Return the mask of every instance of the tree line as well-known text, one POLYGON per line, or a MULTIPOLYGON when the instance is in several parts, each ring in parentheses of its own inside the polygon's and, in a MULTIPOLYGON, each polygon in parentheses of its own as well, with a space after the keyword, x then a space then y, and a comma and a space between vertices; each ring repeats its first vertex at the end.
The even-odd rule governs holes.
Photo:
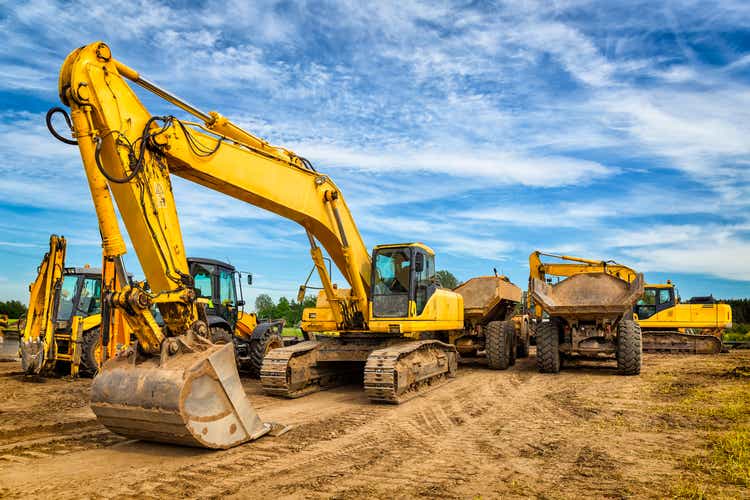
POLYGON ((5 314, 11 319, 17 319, 26 314, 27 308, 24 304, 17 300, 11 300, 9 301, 0 301, 0 314, 5 314))
POLYGON ((734 324, 750 324, 750 299, 747 298, 743 299, 734 299, 724 300, 720 301, 730 305, 732 309, 732 319, 734 324))
POLYGON ((303 301, 299 303, 295 300, 290 300, 285 297, 280 297, 278 302, 274 302, 273 298, 266 294, 259 294, 255 300, 255 310, 259 319, 284 319, 287 326, 294 327, 301 321, 302 313, 304 308, 315 307, 316 301, 316 296, 305 297, 303 301))

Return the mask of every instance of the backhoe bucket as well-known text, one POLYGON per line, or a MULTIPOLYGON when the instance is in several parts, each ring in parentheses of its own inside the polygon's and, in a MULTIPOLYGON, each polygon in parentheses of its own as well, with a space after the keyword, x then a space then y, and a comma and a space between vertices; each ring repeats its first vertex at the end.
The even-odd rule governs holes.
POLYGON ((211 345, 207 350, 177 354, 160 363, 159 357, 133 363, 135 352, 131 351, 128 356, 119 356, 106 362, 102 370, 94 379, 92 387, 91 407, 101 423, 113 432, 130 438, 215 449, 225 449, 262 436, 270 431, 271 426, 262 422, 246 397, 237 371, 232 344, 211 345))

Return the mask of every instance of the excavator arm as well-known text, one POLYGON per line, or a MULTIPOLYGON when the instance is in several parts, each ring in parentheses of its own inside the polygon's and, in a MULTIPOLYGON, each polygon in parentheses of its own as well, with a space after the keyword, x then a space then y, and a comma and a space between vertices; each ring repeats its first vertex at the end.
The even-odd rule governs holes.
MULTIPOLYGON (((101 232, 107 283, 127 283, 122 257, 126 250, 116 215, 113 197, 148 282, 113 286, 104 298, 107 307, 121 313, 137 337, 137 344, 106 363, 92 385, 92 408, 101 422, 113 431, 130 437, 212 448, 227 448, 261 436, 270 430, 270 425, 263 423, 248 402, 237 373, 232 344, 214 345, 207 339, 209 333, 204 308, 199 306, 188 266, 170 179, 171 160, 165 156, 170 144, 178 151, 194 151, 183 142, 191 140, 177 121, 150 116, 120 76, 106 44, 97 43, 75 50, 66 60, 60 74, 60 98, 71 108, 72 130, 77 144, 82 158, 101 232), (152 306, 158 307, 164 319, 164 327, 157 324, 151 311, 152 306)), ((112 311, 106 310, 102 321, 109 322, 113 316, 112 311)))
MULTIPOLYGON (((79 142, 102 231, 105 255, 121 256, 125 247, 117 229, 107 190, 107 184, 117 203, 151 288, 158 296, 152 301, 159 305, 170 331, 185 331, 195 319, 197 314, 192 301, 182 239, 171 193, 170 173, 247 202, 297 222, 304 227, 310 240, 312 257, 320 276, 329 304, 340 304, 332 309, 337 323, 343 327, 362 327, 367 311, 370 288, 370 257, 342 194, 330 178, 315 171, 309 162, 286 149, 275 147, 243 130, 216 113, 205 113, 145 80, 134 70, 111 58, 110 50, 104 43, 96 43, 73 52, 64 63, 60 78, 60 98, 70 107, 74 130, 79 142), (157 117, 150 114, 124 79, 130 80, 169 101, 200 119, 203 123, 181 121, 174 117, 157 117), (325 249, 352 289, 350 297, 343 299, 334 291, 318 243, 325 249)), ((145 343, 153 353, 163 339, 147 320, 141 328, 145 343)))
POLYGON ((55 322, 57 317, 58 293, 62 284, 64 271, 66 248, 66 241, 64 237, 51 234, 49 242, 49 250, 44 256, 38 270, 37 279, 29 286, 30 292, 29 305, 25 320, 20 329, 20 351, 23 371, 30 374, 39 374, 45 369, 48 362, 54 364, 54 344, 55 322))

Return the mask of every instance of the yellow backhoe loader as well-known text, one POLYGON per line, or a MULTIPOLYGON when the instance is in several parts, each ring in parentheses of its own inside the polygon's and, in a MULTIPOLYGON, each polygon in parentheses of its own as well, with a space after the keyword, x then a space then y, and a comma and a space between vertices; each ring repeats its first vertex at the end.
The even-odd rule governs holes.
POLYGON ((24 373, 36 375, 48 375, 52 374, 76 376, 81 375, 94 376, 104 360, 112 357, 129 345, 129 333, 121 322, 117 322, 109 331, 106 339, 101 336, 101 304, 102 270, 88 267, 65 267, 66 239, 52 234, 49 241, 49 250, 44 256, 38 270, 38 276, 30 286, 29 312, 19 322, 19 355, 24 373))
POLYGON ((574 357, 597 360, 616 359, 618 371, 624 375, 640 374, 642 346, 640 326, 633 318, 633 307, 643 292, 643 275, 627 267, 612 261, 600 261, 534 251, 529 258, 530 275, 529 282, 529 294, 534 305, 533 309, 536 320, 537 365, 540 372, 556 373, 560 370, 562 360, 567 357, 574 357), (542 256, 557 259, 553 262, 542 262, 542 256), (553 277, 564 278, 553 283, 553 277))
POLYGON ((732 311, 728 304, 718 303, 711 297, 695 297, 686 302, 682 302, 674 284, 669 280, 664 284, 646 284, 644 293, 635 306, 635 313, 643 333, 643 349, 647 352, 702 354, 714 354, 722 351, 722 335, 724 330, 732 327, 732 311))
MULTIPOLYGON (((229 343, 234 344, 238 367, 252 378, 259 378, 263 359, 266 353, 275 348, 296 344, 300 340, 295 336, 283 336, 284 320, 267 320, 259 321, 256 314, 245 312, 241 275, 231 264, 214 259, 191 257, 188 261, 190 273, 194 280, 194 285, 200 301, 205 305, 207 320, 213 343, 229 343)), ((252 274, 247 274, 248 284, 252 284, 252 274)))
POLYGON ((329 177, 316 171, 306 159, 249 134, 217 113, 205 113, 141 77, 136 71, 113 59, 108 46, 100 42, 73 50, 62 66, 59 82, 60 100, 72 110, 69 118, 63 108, 53 108, 47 115, 48 128, 59 139, 79 146, 99 223, 105 259, 113 262, 118 273, 125 273, 121 257, 126 251, 110 195, 114 197, 148 283, 104 290, 104 302, 121 311, 138 339, 136 348, 107 362, 92 385, 92 409, 103 424, 118 433, 141 438, 222 449, 261 436, 271 427, 262 423, 243 393, 230 346, 215 345, 208 340, 210 333, 204 309, 198 307, 194 278, 190 275, 169 177, 173 174, 294 220, 305 228, 328 306, 305 312, 308 319, 324 319, 325 330, 336 333, 268 352, 264 359, 260 378, 267 392, 295 397, 339 383, 364 364, 364 385, 370 400, 398 403, 455 374, 458 354, 454 345, 440 340, 465 329, 462 295, 440 288, 435 281, 434 251, 419 242, 377 246, 368 253, 339 189, 329 177), (149 114, 127 83, 126 78, 200 119, 196 122, 149 114), (352 288, 347 290, 334 288, 324 262, 321 245, 352 288), (73 140, 56 132, 51 120, 56 113, 63 114, 73 130, 73 140), (166 325, 156 325, 150 307, 157 305, 166 325))

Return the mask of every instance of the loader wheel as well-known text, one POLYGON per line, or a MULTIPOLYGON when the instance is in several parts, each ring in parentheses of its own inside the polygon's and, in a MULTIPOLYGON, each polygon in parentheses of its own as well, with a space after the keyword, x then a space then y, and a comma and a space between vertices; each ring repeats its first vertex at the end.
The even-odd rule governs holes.
POLYGON ((210 327, 210 339, 212 343, 217 344, 225 344, 233 342, 233 336, 231 332, 224 328, 220 327, 210 327))
POLYGON ((511 352, 513 335, 515 334, 515 329, 511 321, 494 321, 487 324, 484 329, 486 355, 489 367, 493 369, 504 370, 508 368, 511 364, 511 352))
POLYGON ((263 333, 259 339, 252 339, 249 344, 249 362, 246 368, 252 378, 260 378, 260 373, 264 358, 267 353, 273 349, 283 347, 284 344, 280 334, 275 328, 270 328, 263 333))
POLYGON ((81 347, 81 352, 79 370, 79 375, 94 377, 99 369, 99 362, 102 360, 100 340, 101 336, 100 328, 98 327, 84 332, 81 347))
POLYGON ((536 329, 537 359, 537 368, 540 373, 559 373, 561 365, 559 346, 559 329, 557 324, 551 321, 540 324, 536 329))
POLYGON ((642 347, 641 327, 633 320, 622 320, 618 323, 616 354, 618 372, 623 375, 635 375, 639 374, 641 369, 642 347))

